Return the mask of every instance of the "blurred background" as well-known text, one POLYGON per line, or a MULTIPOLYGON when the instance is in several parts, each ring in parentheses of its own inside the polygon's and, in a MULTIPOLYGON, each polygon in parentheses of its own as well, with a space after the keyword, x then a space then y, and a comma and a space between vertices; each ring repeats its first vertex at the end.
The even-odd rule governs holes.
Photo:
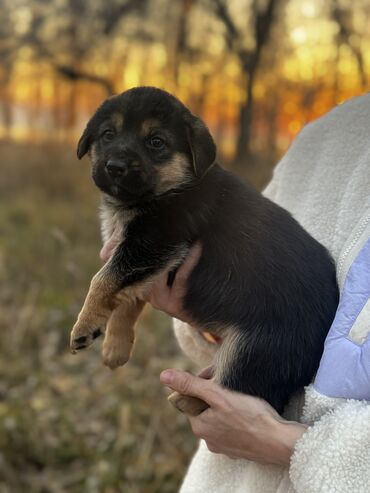
POLYGON ((86 293, 90 278, 99 268, 100 239, 97 212, 99 196, 90 179, 88 161, 78 162, 75 153, 77 139, 91 113, 109 95, 139 85, 156 85, 174 93, 207 122, 217 142, 220 161, 260 189, 269 181, 273 167, 302 126, 349 98, 369 90, 370 55, 370 0, 0 0, 0 331, 0 493, 175 493, 196 445, 184 418, 171 409, 157 380, 161 370, 171 366, 195 370, 177 348, 167 316, 147 310, 141 320, 134 358, 125 368, 112 372, 103 367, 100 358, 100 344, 83 354, 71 356, 68 349, 69 332, 86 293))

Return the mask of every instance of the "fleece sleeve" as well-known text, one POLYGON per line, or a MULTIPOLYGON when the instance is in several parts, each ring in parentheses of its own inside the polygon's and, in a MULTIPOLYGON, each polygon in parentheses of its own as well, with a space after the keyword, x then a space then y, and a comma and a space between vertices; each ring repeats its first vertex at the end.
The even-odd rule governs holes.
POLYGON ((297 493, 369 493, 370 489, 370 406, 364 401, 352 401, 343 402, 335 409, 328 412, 311 426, 308 429, 297 443, 291 462, 290 471, 291 480, 297 493))
POLYGON ((364 244, 350 267, 342 287, 339 306, 325 343, 324 353, 313 385, 306 389, 303 421, 311 425, 297 444, 291 461, 290 476, 297 493, 361 493, 370 492, 370 238, 364 244))

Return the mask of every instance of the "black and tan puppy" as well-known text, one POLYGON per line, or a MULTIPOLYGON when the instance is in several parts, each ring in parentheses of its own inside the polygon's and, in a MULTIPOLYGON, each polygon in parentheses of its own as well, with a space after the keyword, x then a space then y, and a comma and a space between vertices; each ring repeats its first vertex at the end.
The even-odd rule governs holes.
POLYGON ((105 101, 89 122, 78 144, 78 158, 89 152, 92 163, 92 177, 103 194, 103 239, 115 249, 109 260, 93 279, 85 303, 71 334, 71 349, 76 351, 86 347, 106 328, 103 350, 103 361, 112 368, 125 363, 130 355, 134 338, 134 324, 144 304, 137 297, 156 276, 166 269, 178 267, 195 241, 202 242, 202 254, 188 281, 188 290, 183 304, 198 328, 217 334, 222 340, 215 359, 215 379, 225 387, 264 398, 280 412, 293 392, 309 383, 318 367, 326 335, 335 314, 338 296, 334 265, 326 250, 303 229, 288 213, 215 163, 216 148, 207 127, 173 96, 157 88, 139 87, 105 101))

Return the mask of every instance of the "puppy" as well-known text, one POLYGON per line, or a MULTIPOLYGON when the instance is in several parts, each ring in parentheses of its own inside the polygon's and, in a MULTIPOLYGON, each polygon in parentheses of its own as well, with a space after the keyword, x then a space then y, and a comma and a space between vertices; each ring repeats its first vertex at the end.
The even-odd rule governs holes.
POLYGON ((222 340, 215 358, 215 380, 227 388, 264 398, 280 413, 293 392, 310 383, 319 364, 325 338, 334 316, 338 301, 338 292, 334 265, 327 251, 300 226, 289 213, 216 164, 216 147, 207 127, 178 100, 163 90, 151 87, 139 87, 127 91, 104 102, 88 123, 78 144, 77 154, 80 159, 88 152, 92 163, 92 177, 102 194, 102 226, 105 249, 111 253, 110 259, 94 277, 81 312, 71 334, 71 348, 73 352, 86 348, 106 327, 103 349, 104 363, 113 369, 129 360, 134 339, 134 324, 144 305, 139 297, 155 278, 166 270, 178 268, 195 240, 202 243, 202 254, 188 280, 188 289, 183 301, 185 310, 190 314, 195 326, 213 334, 222 340))

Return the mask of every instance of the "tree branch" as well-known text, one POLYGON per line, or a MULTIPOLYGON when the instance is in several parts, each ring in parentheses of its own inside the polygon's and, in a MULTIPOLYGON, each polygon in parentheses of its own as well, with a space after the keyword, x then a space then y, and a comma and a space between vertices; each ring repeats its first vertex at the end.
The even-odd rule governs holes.
POLYGON ((233 50, 235 44, 240 38, 240 34, 232 18, 226 5, 223 0, 213 0, 212 4, 216 15, 223 23, 226 29, 225 35, 225 39, 229 49, 233 50))
POLYGON ((85 80, 102 86, 106 91, 108 95, 112 95, 114 93, 114 89, 112 83, 108 80, 92 74, 89 74, 83 71, 77 70, 69 66, 53 64, 54 69, 61 75, 68 79, 72 82, 79 80, 85 80))

